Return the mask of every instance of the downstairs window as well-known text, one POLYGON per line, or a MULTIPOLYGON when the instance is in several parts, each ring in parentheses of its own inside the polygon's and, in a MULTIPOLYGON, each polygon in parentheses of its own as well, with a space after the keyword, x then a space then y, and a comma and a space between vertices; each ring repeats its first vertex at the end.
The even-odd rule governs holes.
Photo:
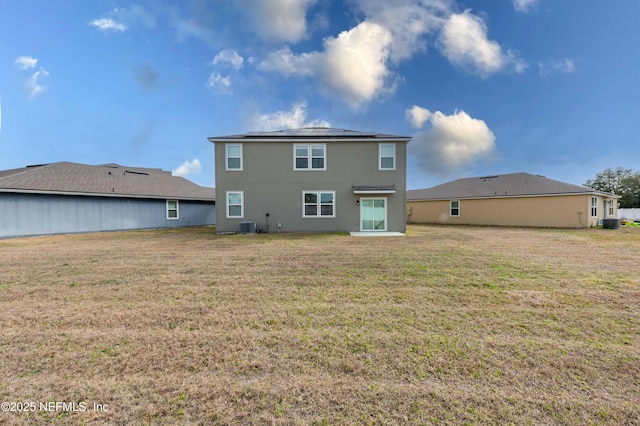
POLYGON ((303 218, 335 217, 335 191, 303 191, 303 218))
POLYGON ((460 202, 457 200, 453 201, 450 201, 450 216, 455 217, 461 216, 460 215, 460 202))
POLYGON ((176 200, 167 200, 166 203, 166 219, 169 220, 175 220, 179 219, 179 202, 176 200))

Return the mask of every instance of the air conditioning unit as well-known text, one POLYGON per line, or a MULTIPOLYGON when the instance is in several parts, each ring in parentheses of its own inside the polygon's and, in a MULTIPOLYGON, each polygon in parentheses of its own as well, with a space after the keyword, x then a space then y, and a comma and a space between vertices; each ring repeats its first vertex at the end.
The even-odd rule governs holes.
POLYGON ((247 221, 243 221, 245 222, 240 222, 239 226, 240 228, 239 233, 244 234, 251 234, 256 233, 256 224, 255 222, 247 221))
POLYGON ((613 218, 606 218, 602 220, 602 224, 603 228, 610 229, 620 229, 621 223, 621 219, 613 218))

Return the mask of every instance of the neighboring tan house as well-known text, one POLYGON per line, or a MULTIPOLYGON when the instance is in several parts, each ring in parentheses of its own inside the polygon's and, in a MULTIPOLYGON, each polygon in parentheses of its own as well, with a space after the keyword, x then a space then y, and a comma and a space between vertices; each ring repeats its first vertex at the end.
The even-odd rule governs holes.
POLYGON ((404 232, 406 228, 405 218, 406 170, 406 147, 410 137, 330 128, 312 127, 268 132, 254 132, 243 134, 208 138, 215 146, 215 172, 218 197, 217 232, 234 232, 250 230, 253 222, 258 231, 275 232, 325 232, 336 231, 359 232, 404 232))
POLYGON ((542 176, 523 173, 514 173, 501 175, 460 179, 427 189, 411 190, 407 191, 407 219, 409 223, 424 223, 548 227, 585 228, 599 225, 604 218, 617 218, 617 195, 554 180, 542 176))
POLYGON ((0 237, 8 237, 87 232, 178 227, 215 224, 215 190, 197 185, 181 177, 172 176, 171 172, 148 168, 126 167, 115 164, 94 166, 67 162, 28 166, 24 168, 0 171, 0 237))

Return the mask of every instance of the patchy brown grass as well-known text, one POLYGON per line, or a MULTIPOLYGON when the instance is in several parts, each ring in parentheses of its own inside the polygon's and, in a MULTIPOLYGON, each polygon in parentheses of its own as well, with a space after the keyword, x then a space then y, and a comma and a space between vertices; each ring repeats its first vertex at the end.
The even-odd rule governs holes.
POLYGON ((640 416, 640 231, 633 229, 609 230, 552 230, 424 226, 412 226, 406 238, 354 238, 343 235, 287 235, 217 236, 208 228, 44 237, 0 241, 0 355, 0 401, 36 402, 36 411, 0 413, 0 423, 13 424, 429 424, 639 424, 640 416), (39 402, 85 402, 87 411, 40 410, 39 402), (108 411, 94 411, 94 403, 108 405, 108 411))

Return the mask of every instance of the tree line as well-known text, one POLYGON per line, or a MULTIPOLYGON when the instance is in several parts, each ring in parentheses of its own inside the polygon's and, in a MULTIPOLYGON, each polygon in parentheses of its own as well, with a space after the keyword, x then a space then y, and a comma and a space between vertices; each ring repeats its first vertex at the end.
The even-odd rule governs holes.
POLYGON ((640 208, 640 172, 634 172, 630 169, 626 169, 618 166, 616 169, 607 168, 602 172, 596 174, 595 179, 589 179, 583 185, 591 188, 602 191, 616 194, 622 196, 619 200, 619 208, 640 208))

